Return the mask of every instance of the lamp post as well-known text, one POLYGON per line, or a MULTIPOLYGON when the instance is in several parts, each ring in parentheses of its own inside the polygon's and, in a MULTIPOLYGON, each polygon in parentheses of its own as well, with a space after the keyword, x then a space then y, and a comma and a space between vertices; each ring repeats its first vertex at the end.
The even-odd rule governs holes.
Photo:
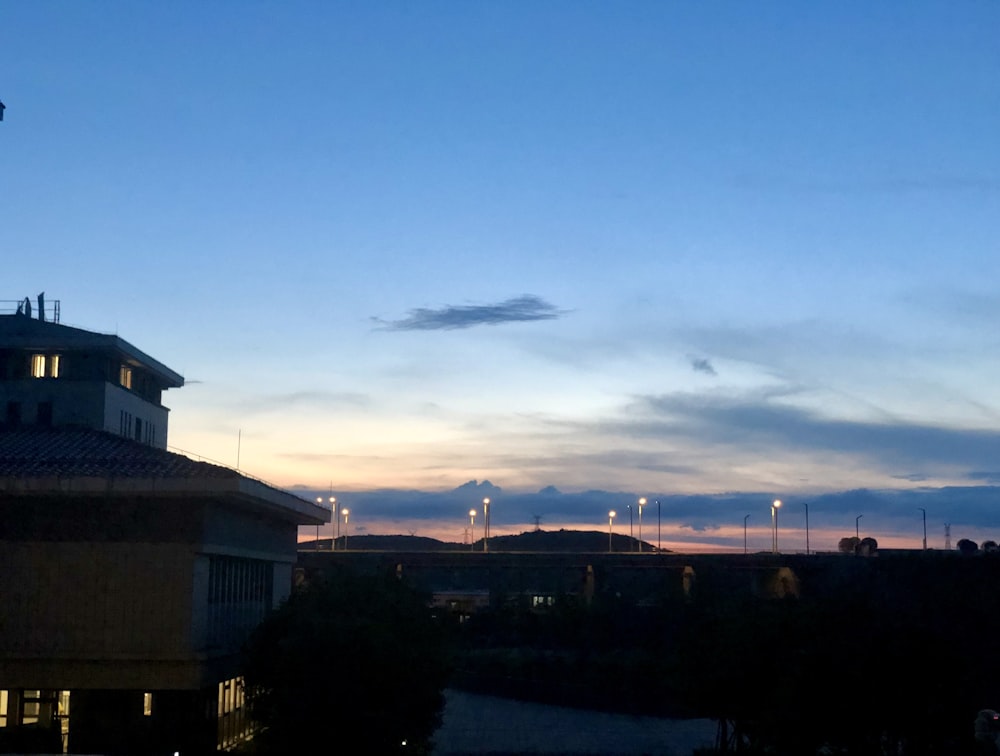
POLYGON ((476 513, 476 509, 470 509, 469 512, 471 536, 470 537, 470 551, 474 551, 474 521, 476 513))
POLYGON ((859 531, 859 523, 860 519, 865 515, 861 514, 856 517, 856 537, 860 542, 859 531))
POLYGON ((643 508, 647 502, 646 498, 642 497, 638 499, 639 527, 639 535, 638 550, 641 554, 642 550, 642 514, 643 508))
POLYGON ((660 501, 656 499, 657 511, 657 552, 661 552, 661 514, 660 501))
POLYGON ((633 520, 632 507, 630 503, 627 506, 629 514, 630 534, 630 546, 629 550, 630 552, 634 550, 634 541, 633 520))
POLYGON ((925 552, 927 549, 926 524, 926 508, 917 508, 922 512, 923 524, 923 540, 922 547, 925 552))
POLYGON ((348 527, 350 510, 346 508, 342 508, 341 513, 344 518, 344 545, 343 550, 347 552, 348 546, 347 540, 348 538, 348 527))
MULTIPOLYGON (((316 529, 316 534, 315 539, 314 550, 319 550, 320 526, 317 522, 316 529)), ((322 505, 323 501, 323 497, 316 497, 317 504, 322 505)))
MULTIPOLYGON (((339 520, 337 512, 337 502, 336 497, 330 496, 328 499, 332 512, 331 533, 331 550, 335 550, 336 540, 339 536, 339 520), (333 532, 336 527, 336 533, 333 532)), ((317 524, 316 545, 316 549, 319 550, 319 527, 317 524)), ((317 497, 316 501, 319 505, 323 503, 323 497, 317 497)))
POLYGON ((744 536, 744 552, 745 556, 748 552, 747 545, 747 521, 751 515, 749 513, 745 515, 743 522, 744 536))
POLYGON ((772 522, 772 554, 778 554, 778 510, 782 504, 781 500, 775 499, 772 504, 771 508, 772 522))
POLYGON ((613 520, 616 515, 616 510, 610 510, 608 514, 609 520, 609 554, 613 551, 612 545, 613 525, 613 520))
POLYGON ((808 556, 810 552, 809 531, 809 508, 807 502, 803 502, 803 506, 805 507, 806 539, 806 553, 808 556))
POLYGON ((337 496, 330 496, 330 511, 333 515, 333 525, 330 529, 330 551, 336 551, 337 547, 337 540, 340 536, 340 517, 337 516, 337 496), (337 532, 336 537, 334 537, 333 529, 336 528, 337 532))
POLYGON ((490 517, 489 512, 490 498, 483 498, 484 524, 484 552, 488 552, 488 544, 490 533, 490 517))

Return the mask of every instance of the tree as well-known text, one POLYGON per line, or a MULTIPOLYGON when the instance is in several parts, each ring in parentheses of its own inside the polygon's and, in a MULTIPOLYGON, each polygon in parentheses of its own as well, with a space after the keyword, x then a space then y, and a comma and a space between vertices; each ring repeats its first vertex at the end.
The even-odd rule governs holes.
POLYGON ((978 544, 973 540, 962 538, 957 543, 957 548, 960 553, 964 555, 968 555, 975 554, 979 549, 978 544))
POLYGON ((838 549, 841 553, 852 554, 856 554, 859 546, 861 542, 859 538, 853 536, 851 537, 847 537, 841 538, 838 544, 838 549))
POLYGON ((990 540, 985 540, 981 545, 981 550, 986 553, 996 553, 998 550, 998 545, 996 541, 990 540))
POLYGON ((866 537, 861 539, 857 547, 857 553, 862 556, 873 556, 877 554, 878 548, 878 543, 876 539, 872 537, 866 537))
POLYGON ((316 753, 330 749, 334 738, 352 754, 428 753, 431 737, 440 721, 447 670, 444 634, 429 612, 425 598, 394 577, 358 575, 345 572, 312 583, 296 593, 258 627, 245 647, 243 671, 250 714, 261 727, 254 750, 263 754, 316 753))

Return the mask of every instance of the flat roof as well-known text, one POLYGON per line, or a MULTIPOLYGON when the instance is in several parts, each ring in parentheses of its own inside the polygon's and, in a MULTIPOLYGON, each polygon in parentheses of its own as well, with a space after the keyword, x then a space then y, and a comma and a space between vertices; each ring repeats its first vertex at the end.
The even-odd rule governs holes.
POLYGON ((22 314, 0 315, 0 348, 9 348, 40 351, 65 350, 87 350, 112 351, 155 374, 165 388, 178 388, 184 385, 184 377, 116 335, 99 333, 48 321, 42 321, 22 314))

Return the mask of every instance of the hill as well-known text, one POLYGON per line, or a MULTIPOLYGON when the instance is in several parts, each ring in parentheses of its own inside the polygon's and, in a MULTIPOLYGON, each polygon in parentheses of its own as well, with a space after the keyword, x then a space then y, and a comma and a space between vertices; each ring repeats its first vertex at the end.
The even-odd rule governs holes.
MULTIPOLYGON (((491 551, 525 552, 608 552, 608 534, 600 531, 586 531, 568 530, 548 531, 539 529, 515 535, 491 537, 489 546, 491 551)), ((483 542, 480 538, 473 545, 442 541, 428 537, 405 535, 356 535, 350 537, 347 545, 350 550, 397 551, 483 551, 483 542)), ((616 534, 611 539, 614 552, 626 552, 638 549, 639 540, 616 534)), ((299 542, 299 549, 316 549, 316 540, 299 542)), ((331 541, 327 538, 318 540, 318 550, 329 550, 331 541)), ((656 551, 655 546, 643 541, 643 551, 656 551)))

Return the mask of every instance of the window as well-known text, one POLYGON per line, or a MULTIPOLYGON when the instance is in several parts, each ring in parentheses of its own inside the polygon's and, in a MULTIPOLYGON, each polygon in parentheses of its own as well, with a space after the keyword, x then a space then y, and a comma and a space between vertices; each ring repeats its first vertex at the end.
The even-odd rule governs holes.
POLYGON ((60 371, 60 355, 33 354, 31 358, 31 375, 35 378, 58 378, 60 371))
POLYGON ((143 715, 148 717, 152 715, 152 699, 153 697, 151 692, 144 692, 143 697, 143 715))
POLYGON ((121 386, 127 389, 131 389, 132 385, 132 369, 125 365, 120 366, 119 380, 121 386))

